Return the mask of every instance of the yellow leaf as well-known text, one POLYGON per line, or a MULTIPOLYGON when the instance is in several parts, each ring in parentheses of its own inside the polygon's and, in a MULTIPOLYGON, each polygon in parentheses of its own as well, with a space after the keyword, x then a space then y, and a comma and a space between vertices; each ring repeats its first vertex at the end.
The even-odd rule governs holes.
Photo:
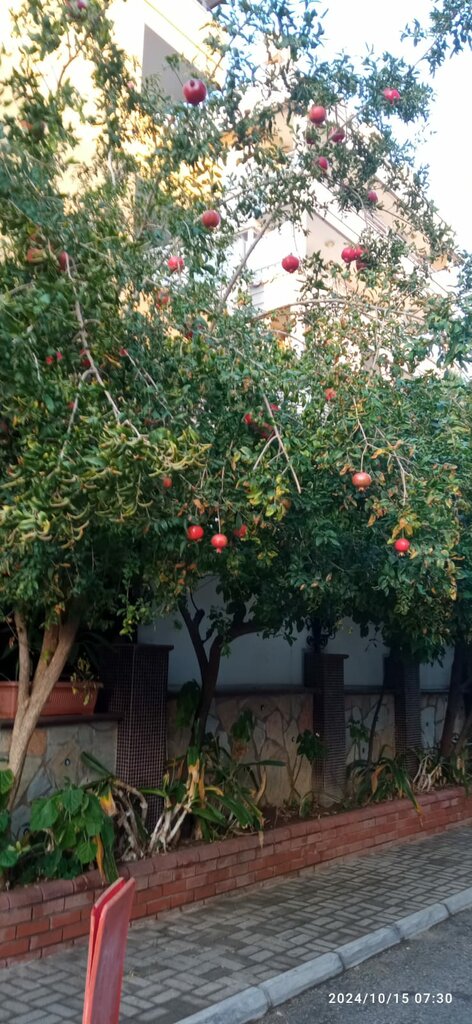
POLYGON ((102 841, 100 836, 98 835, 93 837, 97 845, 97 849, 96 856, 97 865, 100 875, 102 881, 106 881, 106 878, 104 870, 104 850, 102 841))
POLYGON ((386 451, 384 448, 380 448, 375 451, 374 452, 371 456, 372 459, 375 459, 382 455, 386 453, 386 451))
POLYGON ((371 514, 368 521, 367 526, 370 527, 375 523, 377 519, 377 515, 375 513, 371 513, 371 514))
POLYGON ((107 815, 107 816, 111 817, 116 814, 117 808, 110 788, 108 792, 99 797, 99 802, 102 808, 107 815))

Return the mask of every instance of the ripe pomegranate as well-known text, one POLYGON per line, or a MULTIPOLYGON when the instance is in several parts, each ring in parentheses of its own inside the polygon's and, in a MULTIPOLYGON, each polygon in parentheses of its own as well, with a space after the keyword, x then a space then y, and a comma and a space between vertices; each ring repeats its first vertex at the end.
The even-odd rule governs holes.
POLYGON ((219 214, 216 210, 205 210, 201 217, 201 222, 204 227, 208 229, 213 230, 217 228, 221 222, 221 218, 219 214))
POLYGON ((369 473, 362 471, 357 471, 352 477, 352 483, 359 492, 363 492, 366 488, 370 486, 372 482, 372 478, 369 473))
POLYGON ((171 256, 167 262, 168 269, 172 273, 179 271, 179 272, 183 269, 184 265, 184 258, 176 256, 171 256))
POLYGON ((382 94, 387 101, 391 104, 397 101, 401 98, 399 91, 395 88, 385 88, 382 92, 382 94))
POLYGON ((157 294, 156 299, 156 305, 160 308, 167 306, 170 302, 170 293, 164 290, 160 290, 157 294))
POLYGON ((398 538, 394 543, 394 548, 397 553, 402 556, 409 550, 410 546, 410 541, 406 538, 398 538))
POLYGON ((282 260, 282 266, 285 271, 291 274, 295 272, 299 268, 300 264, 300 260, 292 254, 290 254, 282 260))
POLYGON ((245 414, 243 418, 245 423, 249 426, 253 421, 253 419, 252 414, 248 412, 248 413, 245 414))
POLYGON ((56 354, 56 358, 57 362, 58 362, 62 361, 63 357, 63 353, 61 351, 57 351, 56 354))
POLYGON ((79 13, 86 10, 88 6, 88 0, 66 0, 65 5, 72 13, 79 13))
POLYGON ((325 397, 327 401, 330 401, 335 399, 337 395, 337 393, 335 389, 331 388, 327 388, 325 391, 325 397))
POLYGON ((52 355, 47 355, 45 358, 45 363, 48 365, 52 365, 54 362, 54 356, 52 355))
POLYGON ((329 163, 326 157, 322 156, 321 156, 317 158, 316 162, 319 167, 324 171, 327 171, 329 167, 329 163))
POLYGON ((346 133, 342 127, 337 127, 330 133, 329 137, 329 141, 335 143, 339 143, 345 141, 346 133))
POLYGON ((226 535, 222 533, 218 533, 213 535, 211 539, 211 545, 214 547, 218 554, 221 554, 222 550, 228 545, 228 539, 226 535))
POLYGON ((233 531, 234 536, 238 539, 242 539, 247 535, 248 529, 247 525, 246 524, 242 524, 239 528, 235 528, 233 531))
POLYGON ((188 540, 198 542, 200 542, 204 534, 203 528, 199 525, 192 525, 188 527, 186 532, 188 540))
POLYGON ((375 190, 369 190, 367 194, 367 198, 368 202, 374 205, 378 202, 378 196, 375 190))
POLYGON ((120 347, 119 352, 120 357, 126 357, 128 354, 128 352, 126 348, 124 347, 120 347))
POLYGON ((172 478, 169 476, 164 476, 162 479, 162 484, 165 489, 169 489, 172 487, 173 483, 172 478))
POLYGON ((348 246, 343 249, 341 253, 341 258, 345 263, 349 264, 358 258, 357 249, 351 246, 348 246))
POLYGON ((319 125, 323 123, 326 119, 327 113, 326 109, 322 106, 318 106, 314 105, 310 110, 308 114, 309 120, 314 124, 319 125))
POLYGON ((59 269, 63 272, 67 272, 69 268, 70 259, 68 253, 65 251, 61 251, 58 255, 58 261, 59 269))
POLYGON ((201 80, 192 78, 183 85, 183 94, 186 101, 194 106, 198 105, 204 101, 207 95, 207 89, 205 85, 201 80))

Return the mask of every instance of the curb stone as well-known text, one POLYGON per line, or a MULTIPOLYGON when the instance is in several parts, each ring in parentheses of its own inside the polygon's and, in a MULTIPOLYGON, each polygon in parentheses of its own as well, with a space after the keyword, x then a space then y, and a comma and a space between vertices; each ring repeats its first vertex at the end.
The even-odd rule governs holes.
POLYGON ((336 949, 345 969, 355 966, 372 956, 400 942, 399 933, 391 926, 378 929, 367 934, 336 949))
POLYGON ((461 911, 472 907, 472 887, 470 887, 444 900, 444 904, 451 916, 461 911))
POLYGON ((275 1007, 287 1001, 287 992, 291 992, 289 998, 294 997, 332 977, 343 972, 343 964, 338 952, 332 952, 317 957, 294 968, 279 974, 261 983, 259 987, 266 995, 270 1006, 275 1007))
POLYGON ((436 903, 420 911, 404 917, 395 922, 395 928, 399 933, 402 940, 412 937, 446 919, 449 915, 447 907, 441 903, 436 903))
POLYGON ((177 1024, 248 1024, 263 1017, 269 1010, 338 975, 379 953, 419 934, 451 916, 472 907, 472 886, 465 890, 412 914, 397 920, 391 925, 377 929, 326 954, 321 955, 294 968, 278 974, 257 986, 248 987, 236 995, 212 1005, 192 1015, 180 1020, 177 1024))

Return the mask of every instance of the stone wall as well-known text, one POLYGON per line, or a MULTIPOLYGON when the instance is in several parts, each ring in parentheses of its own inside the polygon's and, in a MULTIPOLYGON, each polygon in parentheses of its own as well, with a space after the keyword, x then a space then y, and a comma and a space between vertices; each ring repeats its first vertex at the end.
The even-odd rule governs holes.
MULTIPOLYGON (((421 723, 422 747, 425 749, 438 745, 442 734, 447 704, 447 693, 424 692, 422 696, 421 723)), ((459 735, 464 723, 464 712, 463 708, 456 717, 454 725, 454 733, 459 735)))
MULTIPOLYGON (((93 720, 84 720, 79 717, 64 724, 48 722, 35 730, 28 749, 28 754, 19 789, 17 805, 12 816, 12 826, 15 834, 20 833, 29 820, 31 803, 33 799, 46 795, 54 789, 62 787, 67 779, 75 783, 87 781, 92 777, 81 760, 81 752, 91 753, 107 767, 114 770, 116 763, 117 721, 103 720, 98 716, 93 720)), ((12 728, 2 724, 0 731, 0 758, 7 756, 12 728)))
MULTIPOLYGON (((243 710, 250 709, 253 713, 256 722, 252 740, 242 755, 242 759, 248 761, 270 759, 284 761, 284 767, 267 766, 267 786, 264 803, 280 806, 289 799, 294 785, 301 797, 312 789, 310 764, 296 755, 297 736, 306 729, 313 729, 313 696, 309 690, 279 693, 249 695, 217 695, 212 705, 208 723, 208 731, 218 735, 225 746, 229 747, 229 731, 243 710)), ((168 756, 173 757, 184 752, 188 740, 188 732, 175 728, 175 716, 176 700, 170 698, 168 704, 168 756)))
MULTIPOLYGON (((285 767, 267 767, 268 781, 265 802, 274 806, 282 806, 293 794, 293 780, 300 796, 307 794, 313 788, 311 768, 305 759, 300 762, 296 755, 297 735, 307 729, 313 729, 313 693, 310 689, 294 690, 275 691, 248 696, 244 693, 218 694, 213 702, 208 722, 208 730, 218 735, 224 745, 229 746, 228 734, 231 727, 243 710, 250 708, 256 720, 253 741, 244 753, 244 759, 275 759, 284 761, 285 767)), ((370 730, 380 691, 371 690, 362 692, 345 692, 346 752, 346 763, 367 757, 368 743, 356 743, 350 736, 350 721, 360 723, 370 730)), ((422 746, 426 749, 438 745, 441 736, 447 699, 446 693, 423 692, 421 696, 422 746)), ((393 693, 384 693, 377 722, 373 753, 374 760, 380 756, 381 751, 389 757, 395 754, 395 719, 393 693)), ((168 756, 173 757, 182 753, 186 748, 189 733, 175 728, 176 697, 171 695, 168 700, 168 756)), ((458 716, 455 731, 460 731, 463 716, 458 716)))
MULTIPOLYGON (((378 692, 346 693, 345 698, 346 733, 346 759, 348 764, 354 760, 367 758, 368 743, 357 742, 351 738, 350 721, 364 725, 370 733, 371 726, 380 694, 378 692)), ((389 756, 394 755, 395 733, 394 702, 392 694, 387 693, 383 697, 377 720, 373 752, 373 758, 377 759, 382 751, 389 756)))

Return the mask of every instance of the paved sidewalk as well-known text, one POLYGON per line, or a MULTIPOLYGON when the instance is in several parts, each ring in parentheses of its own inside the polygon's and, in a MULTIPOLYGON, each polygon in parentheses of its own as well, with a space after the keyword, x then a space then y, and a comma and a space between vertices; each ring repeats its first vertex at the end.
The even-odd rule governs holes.
MULTIPOLYGON (((120 1020, 146 1024, 175 1024, 195 1012, 364 935, 472 886, 472 827, 460 827, 432 837, 408 842, 368 856, 358 856, 307 871, 303 876, 279 881, 234 895, 222 896, 205 904, 136 925, 130 932, 120 1020)), ((87 950, 78 947, 56 956, 19 965, 0 972, 0 1024, 52 1024, 80 1020, 87 950)))

